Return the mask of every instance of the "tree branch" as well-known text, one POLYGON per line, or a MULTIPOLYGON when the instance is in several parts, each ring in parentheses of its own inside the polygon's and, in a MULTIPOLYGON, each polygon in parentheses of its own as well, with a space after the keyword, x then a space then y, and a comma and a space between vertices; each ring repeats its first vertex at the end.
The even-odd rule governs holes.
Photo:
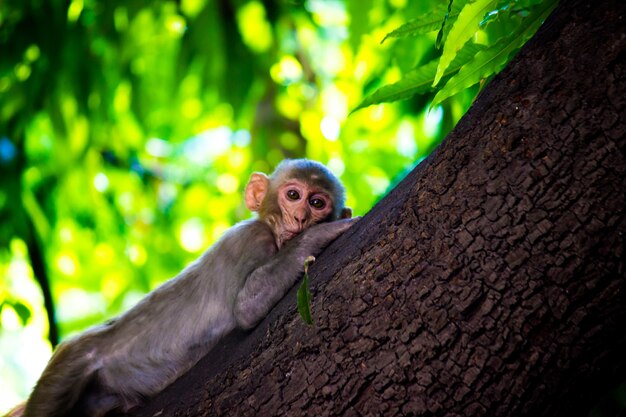
POLYGON ((59 343, 59 336, 54 303, 51 291, 43 253, 39 241, 35 228, 29 216, 25 214, 28 230, 26 239, 26 243, 33 273, 36 280, 41 288, 48 320, 49 330, 48 338, 53 348, 59 343))
POLYGON ((234 332, 188 373, 132 416, 236 415, 241 416, 276 415, 386 415, 496 417, 581 417, 617 378, 624 378, 626 339, 626 255, 626 117, 626 24, 626 4, 622 0, 597 1, 564 1, 549 20, 506 69, 492 81, 444 143, 356 225, 320 256, 312 269, 314 329, 305 325, 296 314, 295 287, 252 333, 234 332))

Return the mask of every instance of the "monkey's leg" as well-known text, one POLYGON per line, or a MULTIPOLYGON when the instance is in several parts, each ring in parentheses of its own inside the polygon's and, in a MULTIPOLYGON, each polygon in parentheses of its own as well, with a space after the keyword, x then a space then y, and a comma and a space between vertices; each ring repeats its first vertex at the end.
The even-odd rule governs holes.
POLYGON ((253 327, 266 316, 271 309, 295 283, 304 271, 304 261, 309 255, 317 256, 331 242, 352 226, 357 219, 345 219, 328 223, 324 223, 313 226, 294 239, 290 241, 265 264, 253 271, 238 294, 234 308, 234 314, 238 325, 245 330, 253 327))

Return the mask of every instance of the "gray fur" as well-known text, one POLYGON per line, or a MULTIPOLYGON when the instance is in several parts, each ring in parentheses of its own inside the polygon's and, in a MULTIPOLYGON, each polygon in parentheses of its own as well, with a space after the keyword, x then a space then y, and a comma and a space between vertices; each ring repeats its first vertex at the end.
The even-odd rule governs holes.
MULTIPOLYGON (((314 225, 290 241, 279 251, 271 228, 262 218, 242 222, 232 228, 210 249, 173 279, 160 286, 134 307, 114 320, 88 330, 58 347, 26 404, 24 417, 58 417, 72 415, 102 416, 113 409, 126 411, 140 403, 142 399, 158 393, 184 373, 213 348, 219 339, 236 327, 247 329, 254 327, 284 295, 302 274, 305 257, 310 255, 317 256, 323 248, 352 225, 353 220, 342 220, 314 225)), ((343 187, 332 184, 333 197, 337 197, 339 209, 343 209, 343 187)), ((339 183, 332 174, 324 173, 328 177, 339 183)))

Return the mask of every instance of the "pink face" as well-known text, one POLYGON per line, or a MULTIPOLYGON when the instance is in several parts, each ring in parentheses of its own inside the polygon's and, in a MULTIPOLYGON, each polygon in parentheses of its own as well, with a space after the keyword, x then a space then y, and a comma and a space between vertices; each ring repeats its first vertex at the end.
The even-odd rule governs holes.
POLYGON ((283 216, 282 229, 279 233, 279 240, 283 242, 292 238, 310 226, 323 220, 329 216, 333 210, 332 201, 329 195, 322 190, 311 186, 299 180, 293 179, 282 185, 278 190, 278 202, 283 216))

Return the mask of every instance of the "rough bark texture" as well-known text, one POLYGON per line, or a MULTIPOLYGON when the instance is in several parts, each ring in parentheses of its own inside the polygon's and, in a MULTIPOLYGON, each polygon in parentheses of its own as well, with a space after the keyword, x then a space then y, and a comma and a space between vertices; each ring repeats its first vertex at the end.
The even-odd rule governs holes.
POLYGON ((625 379, 626 349, 625 211, 626 173, 625 109, 626 105, 626 41, 625 2, 570 1, 563 4, 509 66, 490 85, 444 143, 349 232, 337 241, 312 269, 314 327, 307 327, 295 313, 295 292, 290 293, 254 332, 233 334, 184 377, 134 415, 199 416, 339 415, 354 416, 584 416, 599 393, 606 391, 617 378, 625 379))

